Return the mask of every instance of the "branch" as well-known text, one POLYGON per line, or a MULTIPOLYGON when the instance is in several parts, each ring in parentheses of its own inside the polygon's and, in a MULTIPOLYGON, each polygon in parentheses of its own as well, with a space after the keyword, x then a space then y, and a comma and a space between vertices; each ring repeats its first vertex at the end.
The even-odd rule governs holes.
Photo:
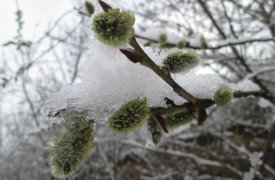
MULTIPOLYGON (((216 20, 214 18, 212 14, 206 4, 207 3, 202 0, 198 0, 199 3, 206 14, 210 19, 216 29, 224 40, 228 38, 222 29, 218 24, 216 20)), ((238 60, 248 73, 254 72, 252 70, 246 62, 243 56, 241 56, 236 47, 231 46, 231 49, 236 56, 238 60)), ((266 88, 260 80, 256 77, 254 77, 253 80, 259 87, 269 95, 271 95, 271 94, 268 88, 266 88)), ((268 100, 272 103, 275 104, 275 101, 273 97, 271 100, 271 102, 269 98, 268 100)))
POLYGON ((234 97, 237 98, 252 96, 257 97, 261 97, 271 102, 274 102, 275 100, 273 96, 262 91, 247 91, 245 92, 241 91, 237 91, 235 92, 234 93, 234 97))
MULTIPOLYGON (((209 99, 201 99, 195 104, 193 104, 189 102, 179 105, 175 105, 170 107, 164 108, 166 107, 151 107, 150 109, 152 114, 164 115, 169 114, 175 114, 184 112, 188 112, 197 108, 205 109, 210 107, 214 105, 215 103, 213 100, 209 99)), ((239 98, 251 96, 264 98, 268 100, 272 100, 272 96, 267 95, 265 92, 261 91, 236 91, 232 94, 234 94, 234 98, 239 98)))
POLYGON ((195 97, 185 90, 178 84, 172 79, 170 72, 164 69, 160 69, 153 61, 143 50, 138 43, 135 37, 132 37, 129 44, 132 46, 137 54, 140 55, 141 59, 141 64, 151 69, 161 78, 168 84, 169 84, 178 95, 191 102, 195 105, 198 100, 199 99, 195 97))
MULTIPOLYGON (((243 45, 254 43, 262 43, 271 42, 275 42, 275 38, 261 37, 262 38, 249 39, 245 39, 234 41, 225 41, 222 43, 218 45, 214 46, 208 45, 208 47, 203 47, 195 45, 192 45, 188 40, 185 46, 186 48, 190 48, 198 50, 217 50, 223 48, 234 46, 243 45)), ((140 39, 147 40, 154 43, 158 43, 158 40, 138 34, 135 34, 135 37, 140 39)), ((176 47, 177 45, 176 43, 166 42, 165 46, 163 46, 169 48, 173 47, 176 47)))

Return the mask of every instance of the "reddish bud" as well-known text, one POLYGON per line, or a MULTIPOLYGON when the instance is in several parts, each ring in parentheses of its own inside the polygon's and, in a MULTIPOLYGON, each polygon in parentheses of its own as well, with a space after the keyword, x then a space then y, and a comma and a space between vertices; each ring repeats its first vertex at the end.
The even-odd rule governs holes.
POLYGON ((136 53, 133 49, 129 48, 123 48, 125 49, 120 49, 120 50, 128 59, 134 63, 142 62, 141 61, 142 59, 140 55, 136 53))
POLYGON ((165 121, 163 117, 159 115, 155 115, 154 118, 166 133, 168 133, 168 129, 167 129, 165 121))
POLYGON ((103 10, 106 12, 110 9, 112 9, 112 7, 108 4, 105 2, 101 0, 98 0, 99 3, 103 10))

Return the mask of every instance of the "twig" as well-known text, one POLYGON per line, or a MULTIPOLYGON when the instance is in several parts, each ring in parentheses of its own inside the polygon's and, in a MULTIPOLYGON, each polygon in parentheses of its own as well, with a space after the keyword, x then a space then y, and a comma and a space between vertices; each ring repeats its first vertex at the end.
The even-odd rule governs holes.
MULTIPOLYGON (((228 47, 235 46, 250 44, 255 43, 262 43, 271 42, 275 42, 275 38, 261 37, 263 38, 247 39, 235 41, 231 41, 225 42, 215 46, 208 45, 208 47, 203 47, 196 45, 194 45, 187 41, 188 43, 184 46, 187 48, 191 48, 196 50, 200 50, 204 49, 209 50, 216 50, 228 47)), ((135 33, 135 37, 140 39, 147 40, 154 43, 158 43, 158 40, 135 33)), ((176 47, 177 45, 176 43, 168 42, 167 42, 164 47, 170 48, 172 47, 176 47)))

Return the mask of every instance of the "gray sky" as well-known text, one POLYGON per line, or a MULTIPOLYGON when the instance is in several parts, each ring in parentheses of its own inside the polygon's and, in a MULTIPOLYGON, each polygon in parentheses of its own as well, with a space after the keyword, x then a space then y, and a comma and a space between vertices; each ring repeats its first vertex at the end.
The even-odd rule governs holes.
MULTIPOLYGON (((26 38, 32 38, 35 34, 39 35, 42 32, 46 30, 50 22, 52 22, 56 19, 63 13, 68 10, 72 8, 72 0, 18 0, 19 6, 23 12, 23 16, 24 26, 23 33, 26 38)), ((13 38, 16 34, 17 25, 15 21, 16 17, 15 15, 16 9, 16 0, 0 0, 0 21, 1 25, 0 32, 0 42, 1 44, 13 38)))
MULTIPOLYGON (((12 39, 16 35, 17 25, 15 21, 16 17, 15 13, 17 9, 16 6, 16 1, 18 2, 20 8, 23 12, 23 22, 24 20, 23 34, 26 40, 42 35, 50 26, 53 22, 65 12, 73 8, 73 0, 4 0, 0 0, 0 21, 1 25, 0 32, 0 45, 12 39)), ((124 0, 117 1, 115 0, 106 0, 106 2, 120 6, 129 8, 131 9, 134 2, 141 1, 139 0, 134 1, 124 0)), ((76 2, 81 1, 77 0, 76 2)))

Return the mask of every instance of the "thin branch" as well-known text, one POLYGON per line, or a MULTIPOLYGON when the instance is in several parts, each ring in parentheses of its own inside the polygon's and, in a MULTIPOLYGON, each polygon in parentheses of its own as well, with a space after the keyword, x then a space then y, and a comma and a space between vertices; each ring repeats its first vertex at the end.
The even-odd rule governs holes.
MULTIPOLYGON (((223 41, 225 42, 218 44, 220 45, 212 46, 208 44, 208 47, 203 47, 195 45, 187 41, 188 42, 185 46, 187 47, 185 48, 190 48, 198 50, 217 50, 223 48, 234 46, 245 45, 247 44, 258 43, 275 42, 275 38, 263 37, 262 38, 248 39, 243 39, 232 41, 223 41)), ((136 33, 135 36, 137 38, 149 41, 154 43, 158 43, 158 40, 148 37, 146 37, 142 35, 136 33)), ((177 45, 177 43, 167 42, 164 47, 170 48, 172 47, 176 47, 177 45)))
MULTIPOLYGON (((222 29, 218 24, 216 20, 214 18, 212 14, 206 4, 203 0, 198 0, 199 3, 206 14, 210 19, 214 26, 217 30, 221 36, 224 40, 228 38, 222 29)), ((241 64, 245 69, 248 73, 250 73, 252 72, 251 68, 247 65, 246 60, 241 56, 236 48, 236 47, 231 46, 231 49, 236 56, 239 61, 241 64)), ((271 95, 271 94, 268 88, 265 87, 260 80, 256 77, 254 77, 253 80, 260 88, 268 94, 271 95)), ((271 103, 275 104, 275 99, 273 98, 269 99, 268 99, 271 103)))
POLYGON ((245 97, 249 96, 260 97, 264 98, 270 101, 274 101, 273 97, 271 95, 264 93, 266 92, 260 91, 247 91, 245 92, 241 91, 238 91, 234 92, 234 97, 237 98, 245 97))

